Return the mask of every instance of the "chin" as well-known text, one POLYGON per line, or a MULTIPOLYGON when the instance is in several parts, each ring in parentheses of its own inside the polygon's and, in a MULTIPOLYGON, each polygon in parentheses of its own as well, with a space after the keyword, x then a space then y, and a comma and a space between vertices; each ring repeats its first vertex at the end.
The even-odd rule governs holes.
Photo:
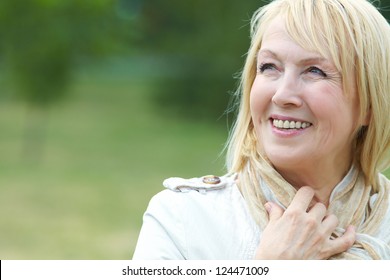
POLYGON ((265 153, 269 160, 276 169, 284 169, 288 168, 289 169, 294 168, 298 168, 303 162, 307 162, 308 160, 307 155, 305 156, 302 155, 300 156, 296 154, 292 154, 280 152, 274 153, 269 153, 265 153))

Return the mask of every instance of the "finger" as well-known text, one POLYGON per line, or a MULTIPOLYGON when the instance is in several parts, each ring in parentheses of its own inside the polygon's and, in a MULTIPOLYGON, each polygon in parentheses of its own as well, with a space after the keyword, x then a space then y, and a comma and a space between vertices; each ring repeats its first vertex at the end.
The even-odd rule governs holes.
POLYGON ((333 255, 347 251, 348 249, 352 247, 356 239, 356 234, 355 227, 353 226, 349 226, 344 234, 340 237, 330 241, 331 246, 330 247, 328 257, 333 256, 333 255))
POLYGON ((279 219, 283 214, 284 213, 284 209, 280 207, 280 206, 275 203, 271 202, 267 202, 265 205, 265 207, 269 215, 270 222, 271 221, 273 221, 279 219))
POLYGON ((288 208, 291 209, 298 210, 302 210, 306 211, 308 208, 314 196, 314 191, 312 188, 308 187, 304 186, 306 187, 301 187, 297 192, 290 205, 288 208))
POLYGON ((315 218, 316 219, 320 221, 320 222, 323 221, 323 220, 326 215, 327 210, 325 205, 322 203, 316 203, 308 212, 309 214, 314 216, 315 218))
POLYGON ((324 231, 324 233, 325 235, 330 237, 333 232, 336 228, 339 223, 339 222, 338 218, 334 215, 333 214, 331 215, 325 216, 325 218, 323 220, 322 224, 324 231))

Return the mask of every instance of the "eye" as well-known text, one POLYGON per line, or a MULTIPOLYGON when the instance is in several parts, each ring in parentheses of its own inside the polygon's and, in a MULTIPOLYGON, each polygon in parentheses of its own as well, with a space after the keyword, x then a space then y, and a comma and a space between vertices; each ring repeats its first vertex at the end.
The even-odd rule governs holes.
POLYGON ((263 63, 259 65, 258 68, 258 73, 263 73, 268 70, 275 70, 276 68, 274 64, 270 63, 263 63))
POLYGON ((323 77, 327 77, 327 74, 323 71, 317 67, 313 66, 309 67, 306 71, 308 73, 312 73, 316 75, 322 76, 323 77))

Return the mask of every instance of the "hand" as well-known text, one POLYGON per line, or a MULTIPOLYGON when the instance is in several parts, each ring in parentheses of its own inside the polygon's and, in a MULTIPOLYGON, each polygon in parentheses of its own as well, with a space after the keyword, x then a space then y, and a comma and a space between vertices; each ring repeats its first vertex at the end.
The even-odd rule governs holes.
POLYGON ((324 204, 320 203, 316 203, 312 208, 308 209, 314 195, 314 191, 309 187, 302 187, 297 192, 289 207, 285 211, 278 205, 269 201, 265 206, 268 212, 270 220, 263 233, 257 251, 255 259, 327 259, 334 255, 348 250, 353 244, 356 238, 355 234, 355 230, 353 226, 349 226, 343 236, 332 240, 330 238, 332 233, 338 225, 338 218, 334 215, 326 215, 326 208, 324 204))

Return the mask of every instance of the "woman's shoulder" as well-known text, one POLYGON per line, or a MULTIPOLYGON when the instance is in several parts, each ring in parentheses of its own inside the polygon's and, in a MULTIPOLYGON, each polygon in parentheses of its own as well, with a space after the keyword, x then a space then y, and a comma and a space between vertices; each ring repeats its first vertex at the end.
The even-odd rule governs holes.
POLYGON ((163 184, 166 189, 156 194, 151 200, 146 213, 162 219, 170 220, 187 220, 186 224, 194 222, 196 220, 200 223, 212 223, 219 224, 221 220, 225 222, 228 220, 233 223, 243 221, 250 224, 252 221, 251 215, 246 203, 236 183, 236 174, 229 174, 220 177, 214 176, 207 176, 185 179, 176 177, 165 180, 163 184))
POLYGON ((172 177, 164 180, 163 185, 166 189, 156 194, 151 200, 149 207, 156 207, 166 209, 171 209, 184 207, 187 208, 191 206, 202 206, 207 208, 220 203, 227 203, 230 201, 240 201, 242 198, 235 181, 235 174, 228 174, 223 176, 219 176, 209 175, 200 177, 196 177, 188 179, 176 177, 172 177))
POLYGON ((235 184, 236 178, 236 174, 227 174, 223 176, 208 175, 200 177, 196 177, 188 179, 177 177, 173 177, 166 179, 163 183, 164 187, 171 190, 175 192, 180 192, 185 193, 191 191, 196 191, 203 194, 214 191, 225 189, 235 184))
POLYGON ((173 257, 171 253, 167 258, 175 259, 181 256, 185 259, 225 259, 252 258, 254 249, 258 242, 258 229, 249 212, 236 184, 234 175, 218 176, 206 176, 188 179, 178 178, 171 178, 164 181, 165 190, 158 193, 152 198, 144 215, 143 229, 140 235, 139 248, 136 256, 140 257, 140 253, 149 251, 149 243, 158 244, 159 248, 164 247, 157 253, 176 252, 173 257))

